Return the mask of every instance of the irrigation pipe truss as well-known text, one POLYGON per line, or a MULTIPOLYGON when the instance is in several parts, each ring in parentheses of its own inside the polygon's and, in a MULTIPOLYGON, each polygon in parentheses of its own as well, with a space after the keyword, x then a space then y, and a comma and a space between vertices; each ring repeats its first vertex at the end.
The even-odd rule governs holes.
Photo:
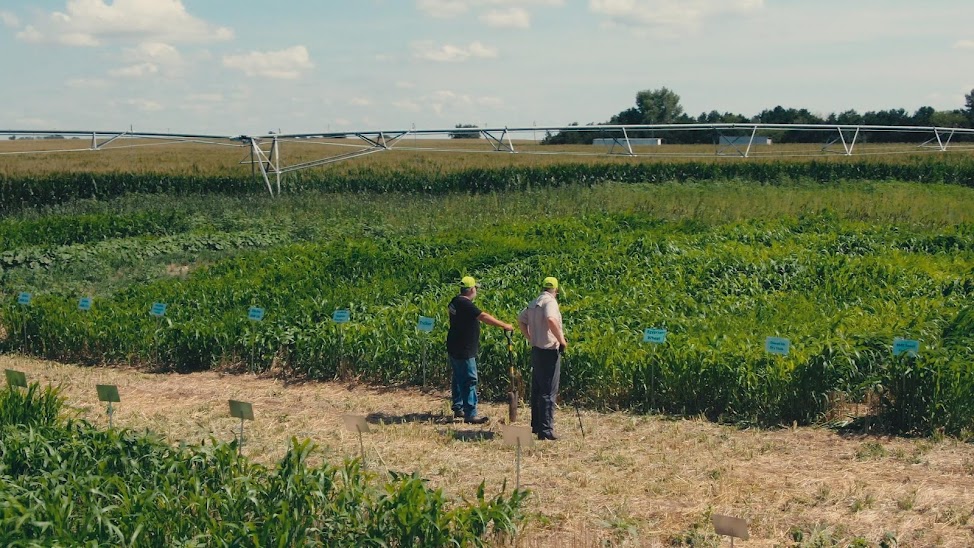
POLYGON ((271 195, 280 194, 280 178, 282 174, 349 160, 379 152, 393 150, 447 153, 503 153, 553 156, 626 156, 635 158, 736 156, 741 158, 760 157, 805 157, 832 154, 865 156, 974 150, 974 129, 927 126, 899 126, 820 124, 714 123, 710 124, 668 124, 504 127, 321 132, 238 136, 124 131, 70 130, 0 130, 0 135, 14 139, 33 138, 48 139, 60 137, 90 138, 90 146, 65 149, 39 148, 35 150, 0 150, 0 156, 97 151, 191 143, 240 148, 250 155, 240 163, 251 165, 255 176, 259 174, 271 195), (644 137, 660 132, 666 135, 687 132, 709 132, 715 147, 713 153, 668 150, 661 139, 644 137), (592 151, 573 150, 537 150, 537 136, 540 131, 543 135, 585 133, 597 143, 592 151), (284 143, 317 145, 345 148, 349 151, 289 165, 281 163, 281 149, 284 143), (805 150, 786 149, 779 151, 771 147, 772 138, 786 132, 817 132, 822 136, 819 143, 805 150), (866 151, 855 147, 883 133, 895 133, 909 143, 884 148, 873 145, 866 151), (443 148, 441 138, 470 137, 477 139, 457 139, 452 146, 443 148), (403 144, 405 137, 411 137, 412 147, 403 144), (485 141, 490 148, 475 145, 485 141), (135 143, 122 144, 127 140, 140 140, 135 143))

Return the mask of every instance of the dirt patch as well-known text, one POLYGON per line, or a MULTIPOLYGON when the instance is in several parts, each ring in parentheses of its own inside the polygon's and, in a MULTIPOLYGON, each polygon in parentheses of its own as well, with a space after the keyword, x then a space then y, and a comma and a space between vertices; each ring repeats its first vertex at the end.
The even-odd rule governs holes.
MULTIPOLYGON (((709 520, 711 512, 739 516, 749 520, 751 539, 740 546, 792 545, 799 536, 806 542, 818 538, 844 545, 859 537, 874 545, 894 537, 901 546, 974 546, 974 446, 954 440, 940 441, 840 434, 824 428, 742 430, 694 419, 581 411, 586 437, 581 435, 573 408, 562 408, 556 415, 557 442, 546 442, 524 451, 521 474, 523 484, 532 490, 529 506, 530 519, 520 539, 526 546, 667 545, 677 542, 717 545, 709 520)), ((25 371, 30 379, 61 385, 74 412, 98 424, 107 424, 104 407, 96 400, 95 383, 118 384, 122 402, 116 409, 115 422, 122 427, 155 430, 174 442, 198 443, 209 438, 233 440, 240 422, 229 417, 227 399, 251 401, 257 419, 245 424, 245 453, 266 464, 282 457, 291 437, 310 438, 320 446, 316 458, 332 460, 359 455, 358 438, 342 427, 342 413, 366 414, 373 431, 365 437, 366 465, 375 470, 418 471, 451 497, 472 498, 479 483, 486 480, 488 495, 514 483, 515 450, 503 445, 498 420, 480 428, 453 422, 445 391, 391 390, 345 384, 308 382, 284 384, 276 379, 214 372, 153 374, 127 369, 74 366, 0 355, 0 367, 25 371)), ((506 404, 486 403, 483 411, 494 420, 506 415, 506 404)), ((520 410, 521 424, 529 420, 529 409, 520 410)))
POLYGON ((186 278, 189 274, 191 270, 191 266, 187 264, 183 264, 169 263, 166 268, 166 274, 170 276, 175 277, 186 278))

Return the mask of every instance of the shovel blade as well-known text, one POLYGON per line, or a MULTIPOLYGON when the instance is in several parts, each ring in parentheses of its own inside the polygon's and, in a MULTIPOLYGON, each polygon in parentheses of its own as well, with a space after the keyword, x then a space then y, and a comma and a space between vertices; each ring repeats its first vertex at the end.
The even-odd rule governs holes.
POLYGON ((517 420, 517 415, 518 403, 516 394, 513 392, 509 392, 508 396, 509 412, 509 422, 512 423, 517 420))

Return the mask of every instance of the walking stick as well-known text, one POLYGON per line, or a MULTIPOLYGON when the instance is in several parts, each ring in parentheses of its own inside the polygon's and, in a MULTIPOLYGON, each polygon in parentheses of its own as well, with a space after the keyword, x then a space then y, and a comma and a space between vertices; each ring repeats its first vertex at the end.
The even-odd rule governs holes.
MULTIPOLYGON (((583 439, 585 438, 585 433, 581 417, 579 408, 577 402, 577 397, 573 397, 572 401, 576 414, 581 434, 583 439)), ((567 370, 565 359, 565 353, 563 348, 559 349, 561 355, 562 363, 562 369, 567 370)))
POLYGON ((517 411, 519 400, 515 377, 515 362, 513 348, 512 331, 505 331, 507 342, 510 382, 508 397, 509 411, 509 422, 512 423, 517 420, 517 411))

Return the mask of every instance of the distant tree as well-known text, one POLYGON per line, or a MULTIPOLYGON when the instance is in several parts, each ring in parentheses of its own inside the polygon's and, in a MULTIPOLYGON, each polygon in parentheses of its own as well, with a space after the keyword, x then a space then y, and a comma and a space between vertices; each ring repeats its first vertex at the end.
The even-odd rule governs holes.
POLYGON ((974 90, 973 88, 969 94, 965 94, 965 115, 967 116, 970 127, 974 127, 974 90))
MULTIPOLYGON (((564 131, 554 134, 547 132, 545 137, 540 143, 544 145, 560 145, 583 144, 592 144, 593 140, 596 136, 595 133, 579 131, 564 131)), ((573 127, 579 126, 579 122, 573 122, 567 125, 573 127)), ((594 124, 589 123, 590 126, 594 124)))
POLYGON ((935 114, 936 110, 930 106, 923 106, 916 111, 912 117, 912 124, 920 126, 928 126, 933 125, 931 121, 932 116, 935 114))
POLYGON ((860 125, 863 121, 863 117, 856 110, 852 109, 843 112, 837 115, 833 113, 828 116, 826 120, 829 123, 833 123, 841 125, 860 125))
POLYGON ((643 114, 638 108, 632 107, 612 116, 608 123, 614 125, 632 125, 645 123, 643 119, 643 114))
POLYGON ((667 124, 676 123, 685 114, 680 103, 680 96, 666 87, 653 90, 644 90, 636 93, 636 107, 642 116, 642 123, 649 124, 667 124))
POLYGON ((10 137, 9 135, 9 140, 16 140, 16 135, 11 135, 10 137))
POLYGON ((479 139, 481 136, 478 126, 471 124, 458 124, 454 127, 462 131, 449 132, 450 139, 479 139))
POLYGON ((963 127, 967 124, 968 120, 967 116, 963 110, 957 109, 950 111, 936 111, 930 118, 931 125, 939 127, 963 127))
POLYGON ((740 123, 749 122, 750 120, 746 117, 744 115, 727 112, 721 113, 716 110, 702 113, 694 120, 698 123, 740 123))

